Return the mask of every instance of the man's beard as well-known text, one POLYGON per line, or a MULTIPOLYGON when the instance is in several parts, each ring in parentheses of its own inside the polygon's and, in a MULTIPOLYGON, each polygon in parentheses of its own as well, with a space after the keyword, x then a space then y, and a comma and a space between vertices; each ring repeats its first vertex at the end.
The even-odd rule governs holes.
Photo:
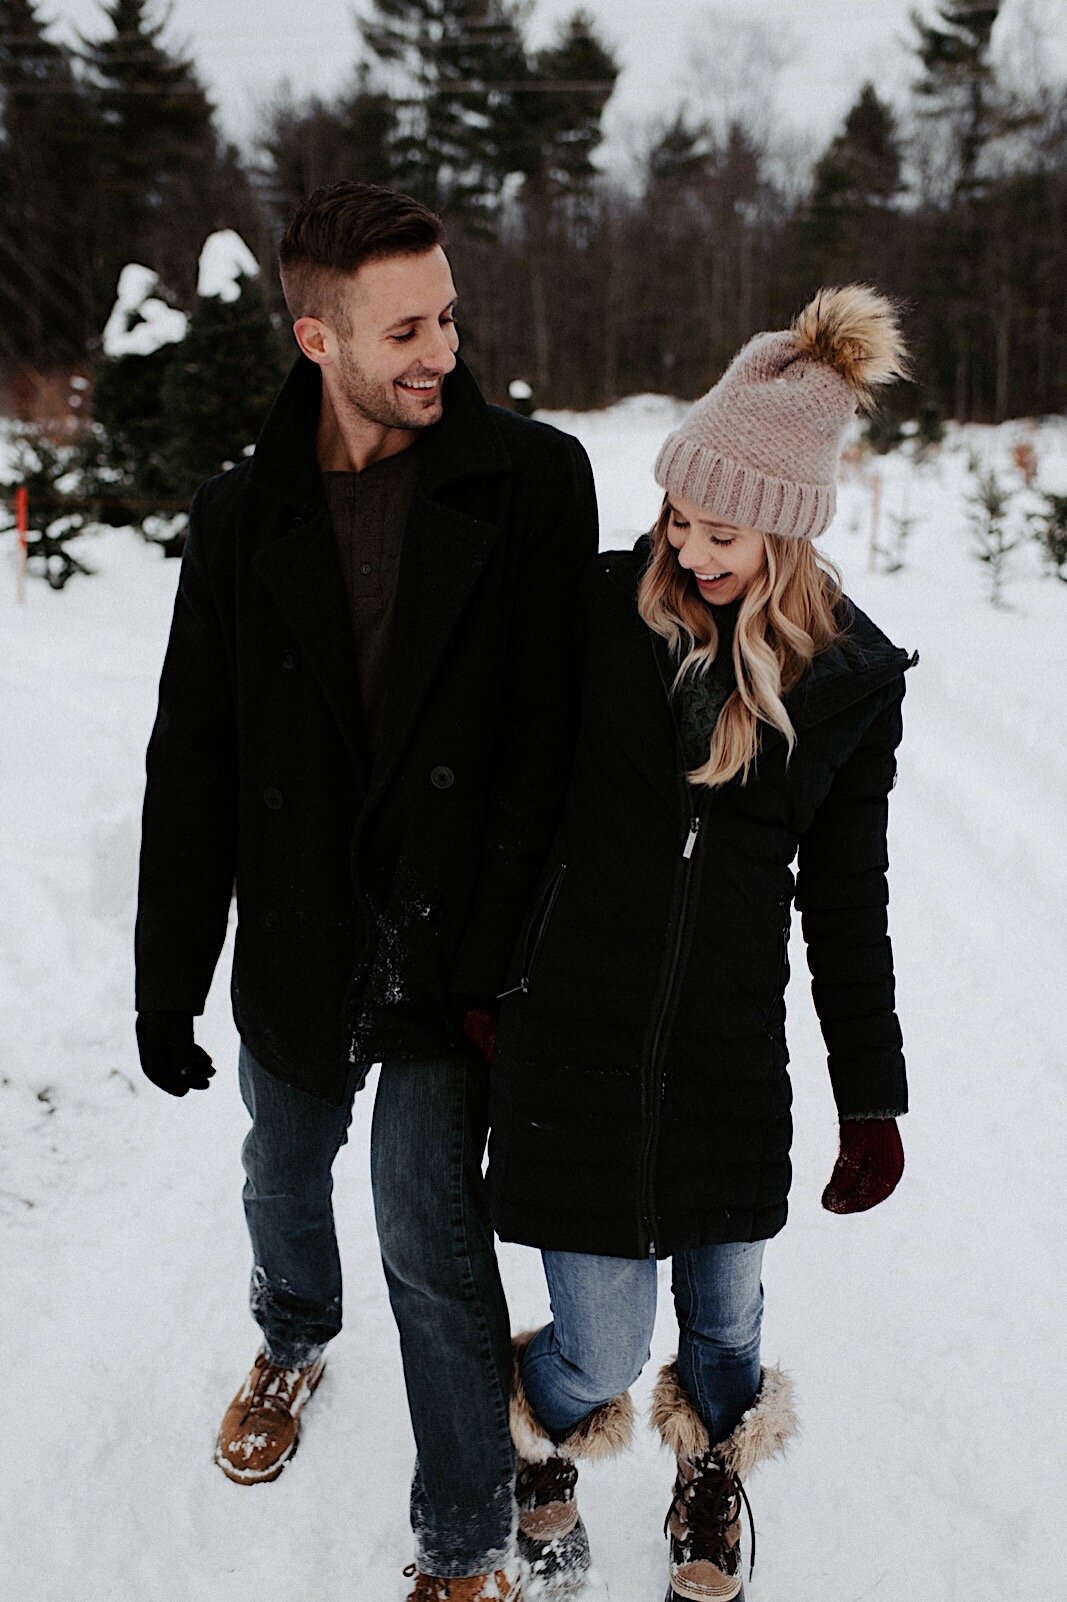
POLYGON ((405 406, 403 396, 398 393, 392 381, 372 381, 355 362, 347 350, 341 345, 337 361, 341 393, 345 406, 362 417, 382 427, 410 431, 429 426, 439 421, 442 409, 439 404, 431 408, 421 404, 413 397, 409 408, 405 406))

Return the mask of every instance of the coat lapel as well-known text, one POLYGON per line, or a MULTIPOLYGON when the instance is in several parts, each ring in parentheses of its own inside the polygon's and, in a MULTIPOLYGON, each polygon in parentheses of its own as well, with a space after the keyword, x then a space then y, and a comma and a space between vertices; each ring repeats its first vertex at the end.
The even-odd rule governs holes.
MULTIPOLYGON (((443 419, 417 441, 418 467, 415 492, 402 547, 386 700, 381 739, 373 761, 370 801, 380 795, 395 771, 432 682, 486 562, 503 532, 500 522, 473 513, 462 485, 507 474, 513 466, 490 410, 462 362, 445 383, 443 419)), ((497 508, 499 496, 481 494, 474 499, 479 508, 497 508)))
POLYGON ((260 549, 252 562, 289 626, 306 663, 320 685, 365 785, 368 777, 368 762, 350 622, 338 554, 325 509, 309 508, 306 514, 295 514, 285 535, 260 549))

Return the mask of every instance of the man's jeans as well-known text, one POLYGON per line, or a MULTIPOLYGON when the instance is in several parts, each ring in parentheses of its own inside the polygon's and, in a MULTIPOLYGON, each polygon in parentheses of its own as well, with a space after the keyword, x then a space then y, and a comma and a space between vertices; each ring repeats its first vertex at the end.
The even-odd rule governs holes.
MULTIPOLYGON (((554 1321, 538 1332, 524 1354, 523 1383, 536 1416, 549 1432, 559 1438, 601 1404, 630 1387, 648 1360, 656 1311, 657 1265, 653 1259, 633 1260, 565 1252, 542 1253, 554 1321)), ((755 1397, 760 1383, 760 1338, 763 1304, 761 1273, 764 1242, 711 1245, 674 1256, 672 1287, 680 1329, 678 1368, 680 1382, 716 1445, 731 1433, 755 1397)))
MULTIPOLYGON (((494 1252, 481 1167, 486 1137, 488 1069, 472 1051, 447 1060, 411 1065, 382 1065, 372 1123, 371 1170, 379 1240, 392 1308, 398 1326, 410 1414, 417 1447, 411 1506, 418 1566, 424 1573, 451 1578, 492 1571, 506 1561, 512 1548, 514 1458, 508 1423, 511 1358, 509 1319, 494 1252)), ((341 1327, 341 1272, 332 1213, 332 1163, 348 1134, 353 1100, 367 1069, 354 1069, 344 1105, 337 1109, 270 1076, 242 1046, 240 1062, 241 1093, 253 1121, 243 1147, 245 1212, 253 1248, 252 1307, 271 1361, 293 1367, 311 1361, 341 1327)))

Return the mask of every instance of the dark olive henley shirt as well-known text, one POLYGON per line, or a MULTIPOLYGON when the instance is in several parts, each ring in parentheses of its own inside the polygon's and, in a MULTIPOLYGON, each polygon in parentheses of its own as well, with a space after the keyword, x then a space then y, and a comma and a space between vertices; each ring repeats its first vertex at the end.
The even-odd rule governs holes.
POLYGON ((385 684, 403 538, 414 490, 416 459, 411 447, 368 466, 364 471, 329 471, 321 474, 328 512, 341 564, 352 627, 360 695, 369 749, 376 749, 384 706, 385 684))

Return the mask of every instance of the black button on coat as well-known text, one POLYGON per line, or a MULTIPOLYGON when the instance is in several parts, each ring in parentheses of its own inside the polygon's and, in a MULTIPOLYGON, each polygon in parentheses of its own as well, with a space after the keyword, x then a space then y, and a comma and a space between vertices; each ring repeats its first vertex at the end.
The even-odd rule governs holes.
POLYGON ((636 613, 636 589, 649 549, 645 539, 632 552, 606 553, 590 564, 585 590, 584 694, 574 776, 557 842, 516 948, 501 1014, 492 1095, 491 1191, 495 1225, 502 1238, 545 1248, 634 1257, 665 1254, 713 1242, 770 1238, 786 1221, 791 1126, 784 1001, 790 909, 796 894, 837 1105, 841 1116, 897 1114, 906 1110, 906 1085, 887 923, 887 797, 894 780, 907 658, 851 603, 841 604, 847 634, 814 662, 787 702, 799 740, 787 767, 785 739, 766 728, 755 778, 713 791, 689 785, 667 693, 675 661, 636 613))
POLYGON ((239 917, 231 994, 240 1034, 267 1070, 327 1100, 341 1101, 349 1062, 389 1056, 413 1061, 455 1045, 455 1020, 466 999, 493 997, 503 986, 507 958, 552 840, 570 768, 578 699, 573 620, 579 570, 596 551, 596 511, 590 466, 578 441, 545 425, 488 406, 462 363, 445 383, 443 419, 418 438, 415 493, 404 539, 382 739, 371 752, 362 727, 350 617, 313 451, 321 394, 318 368, 299 357, 265 425, 253 458, 203 485, 194 502, 147 765, 137 929, 137 1006, 201 1013, 222 946, 235 876, 239 917))

